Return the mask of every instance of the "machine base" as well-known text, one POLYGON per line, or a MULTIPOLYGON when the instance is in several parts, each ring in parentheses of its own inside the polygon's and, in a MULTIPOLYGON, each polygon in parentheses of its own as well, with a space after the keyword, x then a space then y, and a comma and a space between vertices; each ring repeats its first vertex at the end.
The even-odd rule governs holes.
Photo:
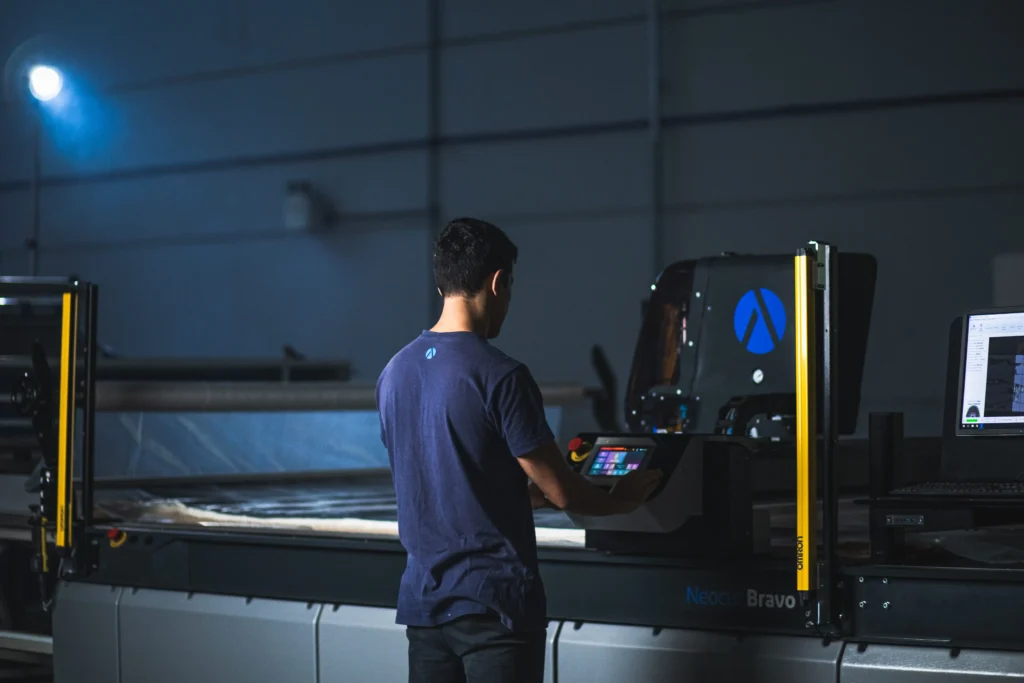
MULTIPOLYGON (((208 683, 236 680, 258 683, 337 681, 403 683, 408 679, 405 629, 395 624, 393 609, 287 601, 71 583, 61 584, 54 619, 55 683, 181 683, 208 683)), ((1024 653, 885 645, 856 646, 809 637, 769 635, 745 635, 689 629, 656 629, 625 625, 554 621, 549 624, 545 682, 567 683, 678 683, 682 681, 728 681, 738 683, 877 683, 978 683, 1024 672, 1024 653)))

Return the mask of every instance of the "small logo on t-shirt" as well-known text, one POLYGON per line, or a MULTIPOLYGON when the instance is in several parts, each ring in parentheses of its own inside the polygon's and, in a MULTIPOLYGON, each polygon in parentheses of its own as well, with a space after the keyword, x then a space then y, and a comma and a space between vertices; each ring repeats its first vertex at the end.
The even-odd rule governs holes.
POLYGON ((434 358, 436 354, 436 348, 432 347, 431 346, 426 352, 425 356, 427 360, 434 358))

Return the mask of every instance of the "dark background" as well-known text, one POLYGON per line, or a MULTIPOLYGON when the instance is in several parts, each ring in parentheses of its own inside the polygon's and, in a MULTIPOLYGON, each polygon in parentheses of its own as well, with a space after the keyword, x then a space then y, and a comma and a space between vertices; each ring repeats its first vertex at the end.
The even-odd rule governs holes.
MULTIPOLYGON (((392 353, 433 319, 427 246, 444 218, 474 214, 504 225, 522 249, 513 314, 499 345, 530 364, 541 382, 593 382, 587 349, 603 343, 624 383, 640 318, 640 302, 662 265, 718 252, 790 253, 811 238, 878 255, 879 279, 865 378, 863 410, 906 410, 908 433, 938 433, 947 326, 962 310, 1015 298, 1016 253, 1024 252, 1024 3, 992 0, 768 1, 665 0, 654 23, 643 0, 298 0, 104 0, 4 0, 0 5, 0 60, 45 59, 65 70, 74 101, 60 112, 43 111, 41 272, 77 273, 102 285, 102 340, 125 354, 271 356, 286 342, 312 355, 350 357, 361 380, 372 381, 392 353), (285 185, 306 180, 331 199, 341 219, 328 234, 293 234, 283 228, 285 185)), ((0 271, 25 274, 31 217, 32 109, 8 81, 0 115, 0 271)))

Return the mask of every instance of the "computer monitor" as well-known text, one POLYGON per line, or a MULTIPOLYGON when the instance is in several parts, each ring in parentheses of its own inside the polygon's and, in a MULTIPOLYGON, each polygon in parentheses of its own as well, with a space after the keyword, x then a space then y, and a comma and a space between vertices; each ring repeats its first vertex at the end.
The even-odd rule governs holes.
POLYGON ((1024 306, 1012 308, 981 310, 965 314, 960 351, 959 391, 956 433, 961 436, 1024 436, 1024 306))

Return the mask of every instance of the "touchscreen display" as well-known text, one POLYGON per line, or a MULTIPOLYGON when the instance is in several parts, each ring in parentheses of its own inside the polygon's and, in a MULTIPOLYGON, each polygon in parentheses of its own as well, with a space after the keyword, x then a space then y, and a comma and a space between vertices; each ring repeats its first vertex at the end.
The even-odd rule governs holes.
POLYGON ((588 476, 621 476, 633 471, 639 469, 651 449, 647 447, 601 447, 595 456, 588 471, 588 476))

